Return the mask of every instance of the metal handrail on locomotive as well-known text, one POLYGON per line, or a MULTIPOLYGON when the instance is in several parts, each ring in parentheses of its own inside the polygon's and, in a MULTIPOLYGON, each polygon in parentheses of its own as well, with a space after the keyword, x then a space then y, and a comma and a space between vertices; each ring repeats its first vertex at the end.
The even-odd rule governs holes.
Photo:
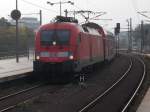
POLYGON ((33 70, 36 72, 57 72, 61 73, 72 72, 79 72, 83 69, 89 66, 91 66, 97 63, 99 63, 105 60, 109 60, 113 58, 115 54, 115 38, 111 35, 110 37, 110 34, 106 34, 102 27, 95 23, 90 22, 80 25, 76 19, 68 17, 57 16, 54 22, 49 23, 41 26, 39 30, 37 32, 35 38, 35 59, 33 63, 33 70))

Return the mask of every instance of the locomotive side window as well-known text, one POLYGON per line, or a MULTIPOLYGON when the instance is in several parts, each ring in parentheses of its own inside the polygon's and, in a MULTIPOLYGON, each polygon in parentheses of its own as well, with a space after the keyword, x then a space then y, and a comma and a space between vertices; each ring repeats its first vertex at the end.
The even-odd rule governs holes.
POLYGON ((44 30, 46 31, 41 31, 41 44, 44 45, 52 45, 53 42, 55 42, 58 46, 59 44, 64 45, 69 44, 70 36, 70 31, 68 30, 44 30))

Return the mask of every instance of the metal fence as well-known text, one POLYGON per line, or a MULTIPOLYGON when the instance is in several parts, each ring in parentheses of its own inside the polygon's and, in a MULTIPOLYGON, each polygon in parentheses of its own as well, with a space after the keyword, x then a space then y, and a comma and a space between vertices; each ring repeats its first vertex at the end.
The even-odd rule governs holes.
MULTIPOLYGON (((6 52, 0 52, 0 60, 5 59, 15 58, 16 56, 16 51, 8 51, 6 52)), ((30 49, 27 51, 19 51, 18 53, 20 58, 21 57, 27 57, 29 59, 34 59, 34 49, 30 49)))

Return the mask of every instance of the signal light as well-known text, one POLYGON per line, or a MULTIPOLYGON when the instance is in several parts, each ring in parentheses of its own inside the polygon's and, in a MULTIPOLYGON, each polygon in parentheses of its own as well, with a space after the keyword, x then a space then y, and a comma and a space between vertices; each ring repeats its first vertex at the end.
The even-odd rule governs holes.
POLYGON ((117 35, 120 33, 120 23, 116 23, 116 27, 114 32, 116 36, 117 35))
POLYGON ((120 23, 117 23, 116 25, 117 29, 120 29, 120 23))

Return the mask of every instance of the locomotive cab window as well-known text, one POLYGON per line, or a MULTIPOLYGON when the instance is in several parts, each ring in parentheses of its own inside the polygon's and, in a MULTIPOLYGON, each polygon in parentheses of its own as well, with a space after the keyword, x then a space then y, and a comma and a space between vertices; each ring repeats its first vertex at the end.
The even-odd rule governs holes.
POLYGON ((54 43, 55 41, 56 45, 65 45, 69 44, 70 36, 70 31, 68 30, 43 30, 45 31, 41 31, 41 39, 40 37, 41 41, 41 44, 44 45, 53 45, 53 41, 54 43))
POLYGON ((42 31, 41 34, 41 44, 43 45, 47 45, 51 44, 53 39, 52 40, 52 36, 53 32, 47 31, 42 31))

